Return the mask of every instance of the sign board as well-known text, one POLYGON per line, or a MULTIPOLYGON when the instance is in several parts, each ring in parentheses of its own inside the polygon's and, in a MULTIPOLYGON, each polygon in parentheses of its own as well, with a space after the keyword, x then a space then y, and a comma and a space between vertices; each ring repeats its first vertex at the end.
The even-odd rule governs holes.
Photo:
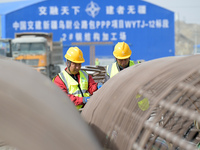
MULTIPOLYGON (((6 31, 6 38, 13 38, 15 33, 20 32, 52 32, 54 41, 63 40, 64 50, 64 54, 71 45, 71 43, 78 42, 113 42, 114 45, 95 45, 95 57, 103 58, 104 57, 113 57, 112 53, 115 43, 124 41, 129 44, 132 51, 131 59, 136 60, 142 59, 146 61, 162 57, 174 55, 174 13, 170 11, 144 1, 136 0, 132 1, 126 0, 112 0, 108 1, 96 0, 60 0, 58 1, 52 0, 43 1, 7 14, 5 23, 6 31)), ((83 50, 85 61, 84 65, 88 65, 90 62, 89 46, 83 45, 78 47, 83 50)))

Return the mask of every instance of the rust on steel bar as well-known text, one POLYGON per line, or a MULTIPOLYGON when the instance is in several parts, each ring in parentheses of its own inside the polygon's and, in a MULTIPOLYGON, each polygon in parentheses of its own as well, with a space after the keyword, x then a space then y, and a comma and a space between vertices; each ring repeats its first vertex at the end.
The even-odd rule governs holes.
POLYGON ((178 57, 167 57, 144 62, 125 69, 110 79, 96 92, 93 95, 83 109, 81 114, 85 121, 90 125, 102 146, 106 149, 115 150, 146 150, 157 149, 161 150, 172 149, 179 149, 183 150, 196 149, 200 141, 200 76, 200 55, 190 55, 192 56, 178 57))
POLYGON ((0 57, 0 71, 1 69, 0 78, 0 149, 19 150, 80 150, 85 149, 98 150, 102 149, 92 131, 82 118, 68 97, 53 83, 46 77, 25 64, 2 57, 0 57))

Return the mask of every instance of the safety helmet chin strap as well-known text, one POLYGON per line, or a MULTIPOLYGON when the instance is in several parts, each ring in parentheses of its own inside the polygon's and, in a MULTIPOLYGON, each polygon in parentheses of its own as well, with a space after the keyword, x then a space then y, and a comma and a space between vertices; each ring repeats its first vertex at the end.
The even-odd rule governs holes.
POLYGON ((70 70, 71 62, 70 60, 67 60, 66 65, 67 63, 67 67, 70 73, 72 74, 70 70))

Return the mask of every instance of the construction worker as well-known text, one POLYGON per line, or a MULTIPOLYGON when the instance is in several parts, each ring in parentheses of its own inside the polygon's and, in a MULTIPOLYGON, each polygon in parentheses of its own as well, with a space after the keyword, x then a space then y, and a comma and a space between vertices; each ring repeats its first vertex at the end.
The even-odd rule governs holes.
POLYGON ((95 65, 98 66, 99 66, 100 63, 97 57, 95 60, 95 65))
POLYGON ((105 82, 109 79, 113 77, 115 75, 122 70, 126 68, 134 65, 140 63, 138 62, 137 62, 130 60, 130 55, 131 57, 132 51, 130 49, 128 44, 124 42, 118 42, 115 46, 113 53, 114 56, 116 60, 117 61, 107 66, 106 71, 105 78, 105 82))
POLYGON ((65 55, 67 67, 55 77, 54 77, 52 81, 64 91, 68 95, 70 99, 75 105, 77 109, 83 108, 85 104, 86 104, 90 97, 97 89, 101 87, 102 84, 98 84, 93 80, 92 76, 87 74, 85 71, 81 70, 81 67, 82 63, 86 60, 84 60, 82 51, 77 47, 70 47, 66 53, 65 55))

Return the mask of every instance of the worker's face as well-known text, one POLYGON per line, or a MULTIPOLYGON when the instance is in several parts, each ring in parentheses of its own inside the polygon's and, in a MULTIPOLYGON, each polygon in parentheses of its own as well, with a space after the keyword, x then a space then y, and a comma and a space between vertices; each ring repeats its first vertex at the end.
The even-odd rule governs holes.
POLYGON ((75 74, 77 74, 81 68, 81 63, 77 63, 71 62, 70 69, 70 73, 75 74))
POLYGON ((128 65, 130 58, 126 58, 128 59, 116 59, 118 64, 122 67, 124 68, 128 65))

